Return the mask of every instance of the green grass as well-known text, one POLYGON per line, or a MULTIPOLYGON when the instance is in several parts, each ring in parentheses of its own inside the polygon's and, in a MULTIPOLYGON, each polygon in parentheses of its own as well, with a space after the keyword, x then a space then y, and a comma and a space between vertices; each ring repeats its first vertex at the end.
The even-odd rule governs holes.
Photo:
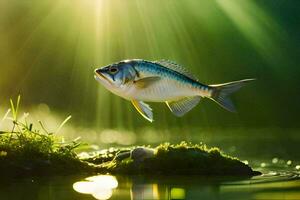
MULTIPOLYGON (((18 119, 19 106, 20 102, 20 96, 15 105, 12 100, 10 101, 11 105, 11 109, 6 113, 5 118, 9 120, 13 123, 12 130, 1 132, 0 137, 0 175, 2 176, 17 177, 22 176, 41 175, 68 174, 93 171, 95 167, 86 162, 80 160, 74 150, 81 144, 78 141, 64 142, 62 137, 58 137, 55 133, 51 133, 46 130, 42 122, 40 122, 37 130, 32 123, 28 123, 26 114, 23 122, 18 119), (11 110, 12 116, 8 117, 11 110)), ((58 128, 58 131, 70 118, 69 116, 58 128)))
POLYGON ((22 122, 18 119, 18 115, 20 102, 20 96, 15 104, 11 99, 11 109, 5 114, 4 119, 10 119, 13 125, 11 131, 5 131, 0 133, 0 177, 7 177, 34 176, 57 175, 62 175, 84 173, 92 174, 97 173, 127 174, 162 175, 189 175, 193 174, 202 175, 227 175, 250 176, 260 174, 254 171, 247 165, 241 162, 236 158, 231 157, 224 154, 217 148, 209 148, 202 144, 189 144, 185 142, 173 145, 168 143, 162 144, 154 148, 146 147, 110 148, 93 154, 93 156, 85 158, 80 158, 75 151, 81 144, 76 140, 69 142, 63 142, 63 138, 56 135, 61 128, 71 117, 66 118, 54 133, 48 132, 41 121, 37 127, 31 123, 27 123, 27 116, 23 116, 24 120, 22 122), (12 116, 9 116, 10 112, 12 116))

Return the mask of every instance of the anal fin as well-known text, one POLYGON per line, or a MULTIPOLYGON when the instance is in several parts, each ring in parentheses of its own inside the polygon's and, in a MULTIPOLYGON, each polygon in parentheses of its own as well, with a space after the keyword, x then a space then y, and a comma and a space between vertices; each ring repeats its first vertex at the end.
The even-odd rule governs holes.
POLYGON ((200 96, 196 96, 194 97, 188 97, 181 99, 177 101, 170 101, 166 102, 167 105, 173 114, 179 117, 180 117, 187 113, 188 112, 198 104, 201 98, 200 96))

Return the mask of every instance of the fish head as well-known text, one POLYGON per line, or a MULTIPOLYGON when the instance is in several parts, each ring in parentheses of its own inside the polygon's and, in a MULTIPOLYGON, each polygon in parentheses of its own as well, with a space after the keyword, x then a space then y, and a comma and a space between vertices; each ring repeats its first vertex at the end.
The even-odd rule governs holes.
POLYGON ((116 63, 110 65, 95 69, 95 79, 98 81, 108 89, 111 90, 115 90, 123 88, 127 85, 127 83, 134 81, 136 76, 137 76, 137 73, 134 67, 136 65, 136 61, 134 60, 127 60, 116 63))

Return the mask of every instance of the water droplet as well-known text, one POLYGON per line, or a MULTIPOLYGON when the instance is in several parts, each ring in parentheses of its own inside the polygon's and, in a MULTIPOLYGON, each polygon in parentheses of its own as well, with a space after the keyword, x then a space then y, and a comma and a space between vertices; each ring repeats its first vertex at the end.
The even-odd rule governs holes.
POLYGON ((266 165, 266 163, 261 163, 261 167, 265 167, 266 165))
POLYGON ((300 165, 298 165, 294 168, 296 168, 296 170, 300 170, 300 165))
POLYGON ((291 159, 290 161, 289 159, 286 164, 289 165, 293 164, 292 163, 291 159))

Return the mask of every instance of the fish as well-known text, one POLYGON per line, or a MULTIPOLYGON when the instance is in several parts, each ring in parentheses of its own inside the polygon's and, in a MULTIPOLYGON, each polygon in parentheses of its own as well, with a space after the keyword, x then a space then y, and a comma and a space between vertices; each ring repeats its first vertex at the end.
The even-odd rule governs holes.
POLYGON ((167 60, 151 61, 140 59, 132 59, 128 60, 125 60, 102 67, 98 68, 94 70, 96 80, 108 90, 117 95, 127 100, 131 101, 136 110, 148 121, 153 122, 153 114, 152 109, 146 102, 161 102, 165 103, 169 109, 175 116, 180 117, 184 115, 195 107, 199 103, 201 99, 206 98, 211 99, 225 109, 231 112, 236 112, 236 109, 229 96, 236 91, 249 82, 250 82, 256 79, 246 79, 220 84, 207 85, 199 82, 197 78, 184 67, 172 61, 167 60))

